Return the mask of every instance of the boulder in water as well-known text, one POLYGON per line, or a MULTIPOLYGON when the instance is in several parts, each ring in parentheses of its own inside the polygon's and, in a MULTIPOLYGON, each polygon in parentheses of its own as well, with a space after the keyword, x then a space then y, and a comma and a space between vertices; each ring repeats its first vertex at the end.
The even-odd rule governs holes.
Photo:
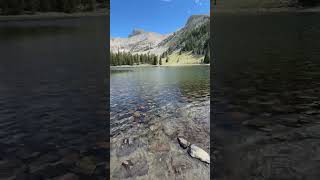
POLYGON ((198 159, 209 164, 210 164, 210 155, 205 151, 199 147, 193 144, 192 144, 188 150, 188 152, 190 156, 198 159))

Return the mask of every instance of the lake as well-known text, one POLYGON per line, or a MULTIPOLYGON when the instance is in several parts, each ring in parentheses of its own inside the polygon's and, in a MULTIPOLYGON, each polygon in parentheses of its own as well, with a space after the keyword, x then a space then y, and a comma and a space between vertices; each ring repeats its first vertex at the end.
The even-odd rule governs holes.
POLYGON ((72 19, 0 22, 0 48, 1 52, 0 75, 0 105, 0 152, 1 156, 0 179, 12 177, 38 179, 51 178, 69 173, 73 173, 81 179, 105 179, 108 149, 107 131, 108 117, 106 105, 108 88, 107 78, 107 17, 84 17, 72 19))
POLYGON ((111 164, 115 165, 110 169, 112 178, 142 177, 152 179, 167 179, 174 178, 192 179, 196 178, 209 179, 209 165, 190 157, 179 145, 177 141, 177 136, 181 136, 205 149, 208 153, 210 148, 209 116, 210 110, 210 66, 204 65, 194 65, 196 66, 148 67, 112 67, 110 79, 110 109, 111 153, 111 164), (135 165, 132 170, 127 171, 119 166, 124 160, 129 160, 135 165), (174 173, 169 169, 176 169, 180 173, 174 173))
POLYGON ((319 164, 315 158, 320 152, 319 130, 320 104, 320 32, 319 13, 293 13, 280 12, 278 13, 263 13, 259 14, 253 13, 216 14, 212 23, 214 51, 215 56, 213 81, 215 94, 211 98, 216 102, 213 106, 215 112, 213 129, 215 146, 218 150, 217 157, 218 161, 215 169, 214 176, 219 179, 316 179, 320 174, 316 169, 319 164))

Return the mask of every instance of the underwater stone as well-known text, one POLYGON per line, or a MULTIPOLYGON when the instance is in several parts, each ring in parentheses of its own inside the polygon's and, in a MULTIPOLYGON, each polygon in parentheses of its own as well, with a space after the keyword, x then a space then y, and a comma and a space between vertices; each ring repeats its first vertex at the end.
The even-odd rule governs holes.
POLYGON ((192 144, 189 149, 188 152, 190 156, 198 159, 202 161, 210 164, 210 157, 208 153, 202 149, 198 147, 197 146, 192 144))
POLYGON ((177 139, 181 147, 185 149, 190 146, 190 141, 189 143, 186 139, 179 137, 177 139))

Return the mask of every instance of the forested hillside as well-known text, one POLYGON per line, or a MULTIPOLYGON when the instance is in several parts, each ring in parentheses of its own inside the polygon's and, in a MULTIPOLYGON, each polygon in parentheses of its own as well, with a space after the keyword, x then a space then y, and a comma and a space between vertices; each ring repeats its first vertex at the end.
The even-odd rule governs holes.
POLYGON ((172 37, 168 37, 163 43, 169 46, 168 50, 164 52, 160 57, 165 58, 171 54, 175 51, 180 51, 179 54, 190 52, 194 55, 205 55, 204 63, 209 63, 210 53, 210 45, 209 41, 210 37, 210 17, 205 15, 192 15, 189 19, 185 27, 179 31, 173 34, 172 37))
POLYGON ((0 14, 3 15, 10 15, 29 14, 33 14, 37 12, 63 12, 68 13, 88 11, 93 11, 98 8, 107 8, 109 5, 109 0, 0 0, 0 14))
POLYGON ((176 32, 164 35, 152 32, 146 32, 142 30, 136 31, 136 30, 126 38, 112 38, 110 43, 111 57, 111 65, 122 65, 145 64, 157 64, 154 58, 158 58, 158 64, 169 64, 184 63, 188 64, 197 63, 210 63, 210 46, 209 42, 210 36, 210 15, 193 15, 189 17, 185 26, 176 32))

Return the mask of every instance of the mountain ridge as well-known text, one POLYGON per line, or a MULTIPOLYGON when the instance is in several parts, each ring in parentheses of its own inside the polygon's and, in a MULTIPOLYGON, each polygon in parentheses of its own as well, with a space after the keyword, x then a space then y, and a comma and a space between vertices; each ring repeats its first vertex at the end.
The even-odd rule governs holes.
POLYGON ((131 34, 129 34, 127 38, 111 38, 110 44, 110 48, 111 52, 126 52, 133 53, 133 54, 137 53, 141 54, 148 53, 148 51, 155 48, 161 41, 165 39, 168 35, 163 35, 159 33, 153 32, 147 32, 143 30, 139 29, 138 32, 135 28, 131 34))
MULTIPOLYGON (((111 52, 115 53, 118 52, 126 52, 134 54, 154 54, 159 56, 164 54, 162 53, 170 54, 174 51, 183 50, 184 46, 192 44, 192 47, 204 48, 205 44, 209 38, 209 29, 207 29, 201 33, 193 32, 204 26, 207 28, 209 28, 210 16, 208 15, 191 15, 185 24, 185 26, 176 31, 172 33, 166 34, 162 34, 154 32, 148 32, 141 29, 133 29, 132 33, 129 34, 127 38, 111 38, 110 47, 111 52), (192 34, 198 35, 198 38, 196 44, 191 43, 191 42, 187 40, 192 38, 192 34)), ((204 54, 202 49, 200 54, 204 55, 204 54)), ((188 48, 185 50, 192 50, 192 48, 188 48)))

